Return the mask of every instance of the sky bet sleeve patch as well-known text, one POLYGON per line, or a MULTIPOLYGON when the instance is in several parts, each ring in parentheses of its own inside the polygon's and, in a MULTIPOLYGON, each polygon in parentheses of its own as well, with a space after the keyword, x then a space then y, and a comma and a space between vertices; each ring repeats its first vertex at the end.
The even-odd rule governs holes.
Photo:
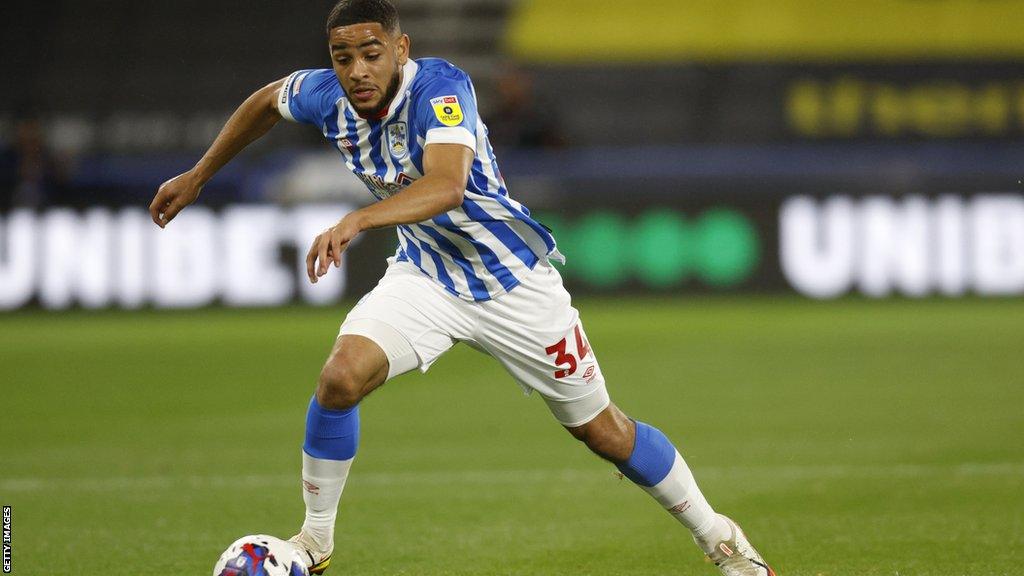
POLYGON ((463 119, 463 113, 459 103, 458 97, 453 95, 432 98, 430 102, 436 117, 444 125, 453 127, 462 123, 463 119))

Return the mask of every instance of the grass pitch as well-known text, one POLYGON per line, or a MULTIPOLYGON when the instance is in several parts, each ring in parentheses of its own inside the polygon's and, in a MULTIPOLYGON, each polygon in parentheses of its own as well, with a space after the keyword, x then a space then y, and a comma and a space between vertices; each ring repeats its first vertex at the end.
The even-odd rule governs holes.
MULTIPOLYGON (((678 300, 584 300, 577 303, 616 402, 631 415, 661 427, 680 447, 713 505, 737 519, 781 575, 1014 575, 1024 569, 1024 301, 831 302, 759 298, 678 300)), ((208 574, 220 551, 241 534, 265 532, 288 538, 299 526, 303 512, 298 474, 306 404, 345 308, 268 311, 15 314, 0 319, 0 503, 13 506, 14 574, 79 575, 208 574)), ((363 442, 342 503, 334 565, 327 575, 712 575, 684 530, 644 495, 564 433, 536 397, 526 398, 493 360, 459 346, 424 375, 411 374, 392 381, 363 403, 363 442)))

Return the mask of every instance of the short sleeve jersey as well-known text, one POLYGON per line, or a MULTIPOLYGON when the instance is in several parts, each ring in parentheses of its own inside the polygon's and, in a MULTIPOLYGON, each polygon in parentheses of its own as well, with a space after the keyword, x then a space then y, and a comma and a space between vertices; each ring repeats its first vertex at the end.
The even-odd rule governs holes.
POLYGON ((387 110, 377 119, 364 119, 354 110, 332 69, 301 70, 291 75, 281 89, 277 107, 286 119, 317 126, 329 144, 338 150, 347 166, 378 200, 390 197, 423 176, 423 151, 430 144, 459 144, 470 148, 476 153, 461 206, 423 222, 397 226, 399 245, 395 258, 411 263, 444 287, 450 294, 468 300, 485 301, 513 289, 541 259, 561 259, 551 233, 531 217, 529 209, 510 197, 487 136, 487 129, 478 116, 475 91, 467 74, 444 60, 428 58, 410 61, 404 66, 401 86, 387 110))

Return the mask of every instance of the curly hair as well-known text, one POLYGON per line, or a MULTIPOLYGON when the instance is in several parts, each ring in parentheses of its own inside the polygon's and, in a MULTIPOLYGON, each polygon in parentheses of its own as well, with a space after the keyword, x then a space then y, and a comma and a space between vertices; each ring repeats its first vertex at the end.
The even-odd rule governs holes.
POLYGON ((394 5, 388 0, 339 0, 332 9, 327 19, 326 29, 328 33, 334 28, 351 24, 372 22, 379 23, 383 29, 391 33, 397 33, 400 29, 398 12, 394 5))

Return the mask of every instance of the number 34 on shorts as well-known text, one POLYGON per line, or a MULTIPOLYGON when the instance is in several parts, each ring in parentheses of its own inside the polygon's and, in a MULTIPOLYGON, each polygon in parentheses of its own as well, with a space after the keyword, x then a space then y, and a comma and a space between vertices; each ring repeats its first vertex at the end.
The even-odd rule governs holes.
MULTIPOLYGON (((554 372, 554 378, 561 379, 575 375, 580 366, 591 352, 590 346, 585 334, 577 322, 568 336, 545 348, 545 352, 550 356, 554 356, 555 364, 559 367, 554 372)), ((591 363, 580 377, 588 384, 595 376, 595 364, 591 363)))

